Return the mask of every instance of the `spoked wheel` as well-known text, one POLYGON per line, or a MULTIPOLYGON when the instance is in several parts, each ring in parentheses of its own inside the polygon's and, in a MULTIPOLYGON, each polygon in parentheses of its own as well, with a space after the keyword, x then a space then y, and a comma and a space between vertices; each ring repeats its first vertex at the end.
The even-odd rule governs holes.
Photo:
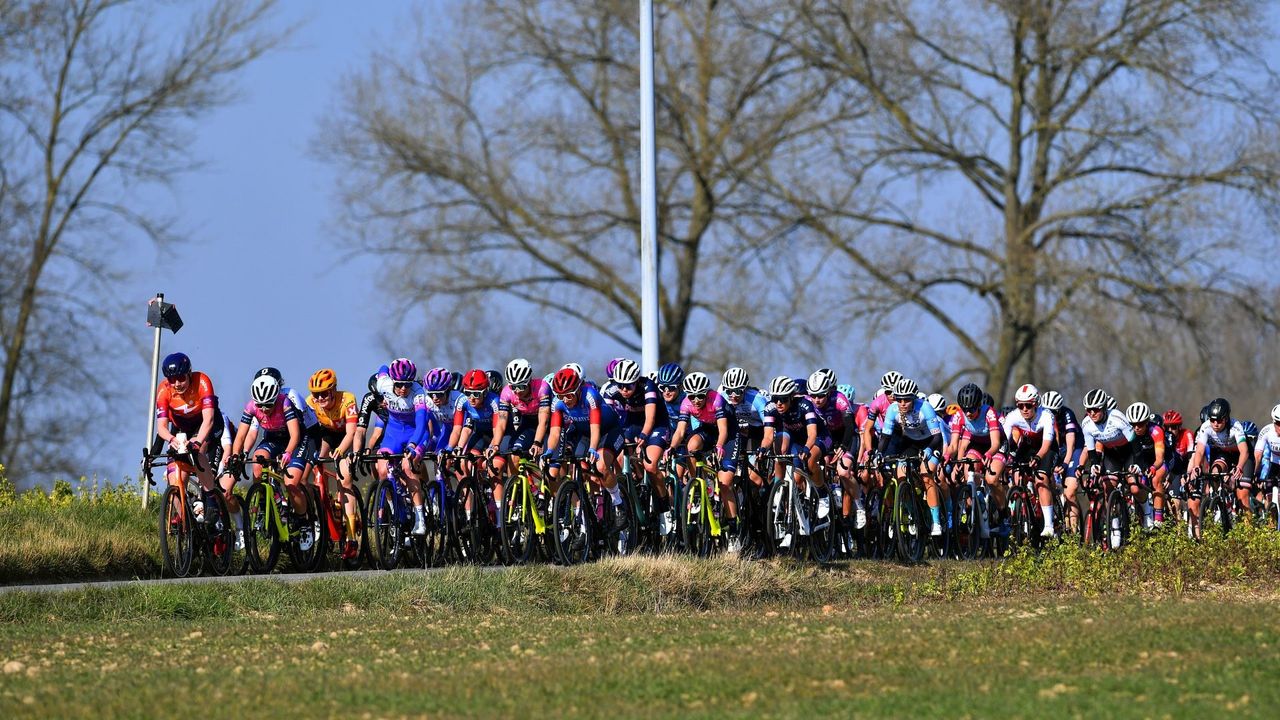
POLYGON ((943 504, 942 494, 938 490, 939 504, 939 517, 942 533, 937 536, 932 536, 932 512, 928 505, 926 496, 922 493, 919 497, 918 510, 921 518, 927 518, 926 524, 931 528, 926 543, 926 552, 931 560, 945 559, 950 549, 950 529, 947 525, 948 520, 946 516, 947 509, 943 504))
POLYGON ((798 553, 799 539, 798 530, 792 510, 792 498, 787 483, 775 481, 768 494, 764 511, 765 515, 766 540, 770 551, 778 555, 794 555, 798 553))
POLYGON ((204 530, 205 538, 205 558, 211 573, 218 576, 228 575, 239 563, 236 553, 236 531, 225 499, 220 491, 216 490, 205 494, 204 530))
POLYGON ((634 514, 636 527, 635 534, 634 551, 640 553, 653 553, 657 548, 659 540, 658 534, 656 497, 652 487, 649 483, 643 481, 634 485, 634 514))
POLYGON ((952 514, 954 529, 956 554, 963 559, 976 559, 979 555, 981 546, 980 529, 978 521, 978 510, 972 488, 966 483, 960 483, 952 493, 952 514))
POLYGON ((813 560, 820 563, 830 562, 835 554, 838 522, 840 508, 835 506, 835 498, 830 492, 830 485, 826 490, 828 496, 822 499, 811 485, 803 506, 809 514, 810 537, 809 548, 810 555, 813 560))
POLYGON ((919 509, 921 504, 917 498, 914 487, 909 480, 899 483, 895 492, 892 530, 895 536, 899 560, 908 563, 917 563, 921 561, 925 552, 924 523, 919 509))
POLYGON ((1130 516, 1128 503, 1123 492, 1117 488, 1108 493, 1106 507, 1106 518, 1105 531, 1107 535, 1106 547, 1112 550, 1117 550, 1128 544, 1130 529, 1130 516))
POLYGON ((370 494, 369 522, 370 540, 378 566, 385 570, 395 569, 401 560, 404 532, 397 506, 396 492, 391 479, 382 479, 375 484, 370 494))
POLYGON ((340 539, 337 545, 338 555, 345 570, 358 570, 368 552, 367 546, 368 538, 366 531, 367 518, 364 500, 360 493, 353 488, 351 494, 356 506, 354 526, 345 511, 346 493, 340 494, 344 504, 335 509, 340 518, 338 526, 340 539))
POLYGON ((606 492, 604 502, 607 508, 603 534, 607 539, 607 546, 604 550, 609 554, 624 556, 635 553, 637 549, 639 530, 639 523, 629 495, 624 492, 622 505, 614 505, 606 492))
POLYGON ((480 491, 477 481, 474 477, 466 477, 460 481, 457 489, 454 510, 460 550, 464 562, 480 564, 486 563, 491 557, 492 545, 488 532, 488 526, 486 522, 487 502, 485 494, 480 491))
POLYGON ((507 486, 503 498, 498 504, 498 510, 502 520, 500 533, 502 557, 503 564, 512 565, 526 564, 533 557, 537 543, 536 529, 532 515, 535 511, 532 494, 529 487, 529 478, 525 473, 519 473, 507 486))
POLYGON ((243 515, 246 552, 252 572, 259 574, 268 574, 273 571, 278 561, 280 548, 280 541, 277 527, 278 511, 271 496, 272 492, 268 482, 255 482, 250 488, 243 505, 243 515))
POLYGON ((686 551, 698 557, 707 557, 711 550, 710 530, 705 508, 708 502, 705 484, 697 481, 691 481, 686 490, 681 510, 683 537, 683 543, 686 551))
POLYGON ((1010 518, 1011 526, 1010 543, 1016 547, 1026 547, 1030 542, 1033 536, 1033 526, 1034 522, 1026 495, 1020 493, 1012 503, 1012 509, 1010 518))
POLYGON ((183 507, 181 494, 178 487, 168 486, 163 494, 159 514, 159 542, 161 555, 165 571, 174 577, 187 577, 191 572, 194 555, 193 523, 187 508, 183 507))
POLYGON ((315 572, 323 560, 327 536, 323 531, 324 520, 320 507, 318 493, 314 486, 304 483, 303 490, 306 507, 305 512, 300 520, 296 533, 291 532, 290 545, 291 558, 296 568, 302 572, 315 572))
POLYGON ((552 521, 557 557, 561 564, 570 565, 585 563, 590 560, 594 533, 593 522, 594 514, 587 491, 577 479, 569 479, 560 484, 553 501, 552 521))
POLYGON ((448 500, 439 481, 434 480, 423 485, 424 499, 424 512, 426 532, 418 546, 419 552, 418 559, 425 569, 444 562, 449 548, 450 536, 448 500))

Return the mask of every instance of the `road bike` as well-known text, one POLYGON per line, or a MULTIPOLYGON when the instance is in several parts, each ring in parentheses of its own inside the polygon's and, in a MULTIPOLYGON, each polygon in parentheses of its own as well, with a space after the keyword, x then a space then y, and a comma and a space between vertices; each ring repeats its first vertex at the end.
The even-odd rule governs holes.
POLYGON ((152 472, 155 468, 176 465, 180 481, 166 487, 161 497, 158 528, 159 542, 163 571, 171 576, 180 578, 192 575, 198 557, 212 574, 220 576, 242 571, 243 555, 236 550, 236 530, 221 488, 206 492, 194 479, 195 474, 205 470, 200 452, 176 452, 171 449, 163 453, 153 454, 147 449, 143 452, 142 468, 149 485, 156 486, 152 472))
POLYGON ((269 574, 276 568, 282 546, 287 548, 294 567, 298 569, 314 568, 319 560, 321 516, 317 489, 305 483, 300 486, 303 493, 306 510, 301 516, 293 510, 286 489, 286 481, 275 459, 257 457, 245 461, 242 471, 255 464, 260 470, 259 476, 253 480, 246 494, 244 518, 245 550, 254 573, 269 574))
POLYGON ((368 555, 367 536, 365 529, 366 517, 364 500, 354 485, 349 494, 356 507, 356 513, 352 518, 346 514, 343 495, 339 473, 339 458, 318 458, 311 461, 312 479, 318 493, 318 503, 324 515, 319 540, 321 547, 318 557, 317 569, 324 564, 330 550, 335 550, 343 568, 350 570, 358 569, 368 555), (337 490, 333 493, 329 492, 330 481, 337 490))

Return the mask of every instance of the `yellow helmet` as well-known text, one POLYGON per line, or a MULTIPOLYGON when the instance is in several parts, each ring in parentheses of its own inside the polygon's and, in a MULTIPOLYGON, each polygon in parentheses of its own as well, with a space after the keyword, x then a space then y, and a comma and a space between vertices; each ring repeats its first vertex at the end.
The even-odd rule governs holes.
POLYGON ((311 377, 309 383, 309 389, 311 393, 320 393, 333 390, 337 387, 337 380, 335 372, 331 369, 326 368, 317 371, 311 377))

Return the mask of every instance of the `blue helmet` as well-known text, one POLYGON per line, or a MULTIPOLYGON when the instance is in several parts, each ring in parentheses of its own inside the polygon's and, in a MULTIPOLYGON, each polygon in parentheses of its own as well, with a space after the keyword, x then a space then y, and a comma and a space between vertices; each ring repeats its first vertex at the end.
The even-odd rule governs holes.
POLYGON ((849 384, 838 384, 836 390, 846 396, 851 403, 855 398, 855 389, 853 385, 849 384))
POLYGON ((1240 423, 1246 437, 1255 438, 1259 435, 1259 428, 1253 421, 1245 420, 1240 423))
POLYGON ((679 364, 672 362, 663 365, 659 368, 657 378, 658 384, 670 386, 679 386, 682 382, 685 376, 685 372, 679 364))
POLYGON ((191 372, 191 363, 189 358, 186 354, 178 352, 170 354, 165 357, 162 366, 162 373, 165 378, 170 379, 187 375, 191 372))

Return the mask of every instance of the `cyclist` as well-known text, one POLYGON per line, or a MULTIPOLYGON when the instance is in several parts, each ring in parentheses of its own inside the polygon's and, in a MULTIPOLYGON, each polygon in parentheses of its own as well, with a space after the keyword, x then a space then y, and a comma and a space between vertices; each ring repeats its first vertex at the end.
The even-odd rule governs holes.
POLYGON ((1132 404, 1126 408, 1125 415, 1134 431, 1134 438, 1130 446, 1131 450, 1130 465, 1133 471, 1141 472, 1146 481, 1146 487, 1130 488, 1143 509, 1143 525, 1148 528, 1162 525, 1167 498, 1165 482, 1167 471, 1166 459, 1167 455, 1165 434, 1162 427, 1152 422, 1152 414, 1148 405, 1140 401, 1132 404))
MULTIPOLYGON (((1249 499, 1253 469, 1253 457, 1249 450, 1247 438, 1242 424, 1231 417, 1231 406, 1225 398, 1215 398, 1206 408, 1207 419, 1197 432, 1195 450, 1189 464, 1189 471, 1193 477, 1198 476, 1207 464, 1212 472, 1223 472, 1230 470, 1232 480, 1235 485, 1237 498, 1242 507, 1249 507, 1249 499)), ((1198 517, 1199 501, 1195 500, 1189 503, 1192 513, 1198 517)))
POLYGON ((504 454, 528 452, 532 457, 540 454, 545 443, 548 427, 552 397, 550 386, 540 378, 534 378, 529 361, 523 358, 515 358, 507 364, 504 375, 507 383, 500 393, 499 421, 503 426, 502 440, 499 451, 504 454))
POLYGON ((977 472, 986 472, 986 484, 993 501, 992 507, 998 517, 994 518, 997 532, 1006 533, 1009 529, 1005 486, 1001 481, 1006 460, 1003 450, 1003 427, 994 408, 985 401, 987 397, 976 384, 968 383, 960 388, 957 397, 959 412, 952 416, 952 441, 954 445, 952 456, 961 459, 967 458, 981 461, 977 472))
MULTIPOLYGON (((302 429, 298 411, 282 389, 277 379, 268 374, 259 374, 251 383, 251 401, 246 404, 240 420, 232 447, 233 458, 232 477, 238 476, 243 466, 251 424, 257 420, 260 437, 255 437, 256 445, 252 452, 254 458, 277 461, 282 468, 287 492, 295 521, 306 517, 307 506, 302 488, 305 457, 298 451, 302 438, 302 429)), ((300 548, 308 550, 314 541, 309 522, 301 528, 300 548)), ((261 467, 255 466, 252 474, 256 480, 261 474, 261 467)))
MULTIPOLYGON (((794 455, 796 466, 804 465, 818 497, 817 515, 824 519, 830 511, 830 500, 820 462, 832 447, 831 440, 815 407, 809 399, 800 394, 797 384, 789 376, 776 376, 770 383, 770 402, 766 405, 765 422, 761 450, 775 448, 779 453, 794 455)), ((774 472, 775 480, 781 482, 785 468, 780 464, 775 464, 774 472)))
POLYGON ((437 367, 427 372, 422 382, 427 399, 427 409, 436 430, 434 435, 427 438, 428 448, 439 452, 450 446, 454 417, 453 409, 463 400, 462 392, 453 389, 453 375, 444 367, 437 367))
MULTIPOLYGON (((424 497, 416 465, 426 451, 426 444, 433 430, 434 419, 428 410, 428 402, 425 390, 416 380, 417 366, 408 358, 399 358, 380 368, 377 386, 383 397, 383 403, 388 413, 387 424, 378 454, 404 454, 400 464, 405 484, 410 492, 414 507, 415 523, 411 532, 415 535, 425 535, 424 497)), ((389 468, 387 460, 381 458, 376 466, 379 479, 386 479, 389 468)))
MULTIPOLYGON (((918 396, 918 386, 913 380, 903 377, 896 382, 893 391, 894 402, 885 413, 877 445, 877 454, 903 455, 918 450, 921 455, 921 467, 931 519, 931 536, 942 536, 940 492, 935 476, 941 460, 942 440, 940 421, 932 407, 918 396)), ((898 478, 905 477, 906 463, 901 461, 898 465, 898 478)))
POLYGON ((1067 516, 1064 520, 1064 525, 1073 530, 1078 529, 1079 509, 1076 492, 1078 488, 1076 473, 1083 444, 1083 437, 1077 417, 1071 408, 1067 407, 1061 394, 1053 390, 1042 393, 1040 400, 1040 405, 1053 414, 1055 426, 1055 474, 1061 483, 1067 516))
MULTIPOLYGON (((736 456, 738 437, 738 424, 732 405, 716 391, 710 389, 709 379, 703 372, 688 373, 683 382, 684 398, 670 446, 678 452, 685 450, 696 453, 710 446, 714 448, 718 467, 717 476, 720 492, 729 522, 729 536, 737 538, 737 501, 731 485, 736 471, 736 456)), ((715 488, 708 488, 708 492, 714 492, 715 488)))
POLYGON ((666 535, 661 516, 670 506, 666 483, 657 482, 661 460, 672 438, 672 426, 664 399, 660 395, 657 385, 641 375, 639 364, 627 358, 615 358, 606 369, 610 378, 602 395, 606 402, 612 405, 618 415, 624 442, 634 443, 643 471, 654 494, 656 508, 659 515, 659 533, 666 535))
POLYGON ((1265 500, 1274 506, 1280 498, 1280 493, 1277 493, 1278 477, 1277 467, 1280 466, 1280 403, 1271 409, 1271 423, 1260 432, 1254 447, 1254 455, 1257 475, 1254 487, 1264 491, 1268 497, 1265 500))
POLYGON ((355 454, 361 454, 366 447, 375 447, 380 440, 387 420, 387 412, 380 393, 377 389, 378 374, 370 375, 367 386, 367 392, 361 399, 357 413, 357 428, 352 449, 355 454), (366 438, 371 422, 373 427, 372 435, 366 438))
MULTIPOLYGON (((1088 470, 1094 478, 1100 473, 1110 475, 1113 479, 1108 481, 1103 490, 1109 491, 1114 486, 1114 477, 1122 472, 1130 454, 1128 446, 1134 437, 1134 431, 1123 413, 1116 411, 1116 400, 1101 388, 1095 388, 1086 393, 1083 404, 1085 413, 1081 426, 1084 441, 1079 469, 1088 470)), ((1113 525, 1110 529, 1113 544, 1120 542, 1118 525, 1113 525)))
POLYGON ((506 474, 505 459, 498 455, 506 425, 500 421, 501 402, 498 393, 491 390, 488 374, 482 369, 472 369, 463 376, 461 397, 454 406, 452 426, 448 443, 442 452, 449 453, 456 448, 464 455, 474 456, 468 462, 473 462, 482 457, 491 464, 494 472, 485 474, 493 484, 494 502, 501 502, 503 495, 503 480, 506 474))
MULTIPOLYGON (((762 392, 750 385, 750 379, 746 370, 740 367, 730 367, 725 372, 718 392, 729 401, 733 408, 739 431, 739 447, 745 453, 752 453, 761 447, 764 434, 765 412, 768 401, 762 392)), ((763 488, 763 477, 755 465, 748 460, 745 467, 749 479, 757 488, 763 488)))
POLYGON ((1055 463, 1054 442, 1055 423, 1052 413, 1040 406, 1038 388, 1031 384, 1023 384, 1015 393, 1015 411, 1006 415, 1003 422, 1003 430, 1008 442, 1015 464, 1031 463, 1034 473, 1034 484, 1044 520, 1041 536, 1047 538, 1055 536, 1053 521, 1053 488, 1049 485, 1055 463))
MULTIPOLYGON (((224 425, 212 382, 203 372, 192 372, 190 358, 185 353, 172 353, 165 358, 161 366, 164 379, 159 383, 156 402, 157 436, 161 442, 168 443, 177 451, 184 444, 187 451, 201 454, 205 459, 205 468, 195 472, 205 490, 212 491, 215 478, 214 473, 219 464, 223 447, 224 425)), ((174 462, 165 469, 169 485, 179 482, 179 470, 174 462)))
MULTIPOLYGON (((595 387, 584 382, 580 372, 572 367, 562 367, 554 376, 551 387, 555 396, 550 417, 550 428, 544 456, 553 458, 562 445, 571 450, 575 460, 589 460, 593 472, 597 474, 601 484, 609 493, 615 509, 622 505, 623 497, 613 472, 615 454, 621 445, 621 434, 616 413, 603 399, 595 387)), ((627 520, 624 512, 615 512, 616 529, 625 528, 627 520)), ((560 469, 553 460, 549 472, 550 477, 559 478, 560 469)))
POLYGON ((856 529, 865 528, 866 516, 860 485, 853 471, 854 460, 857 456, 858 435, 856 409, 850 400, 837 387, 836 375, 829 368, 821 368, 810 375, 807 382, 807 395, 821 418, 832 439, 832 447, 828 460, 835 463, 835 471, 843 489, 842 498, 841 517, 846 520, 852 515, 856 529))
POLYGON ((682 384, 685 374, 681 366, 676 363, 666 363, 657 372, 657 386, 663 400, 667 407, 669 423, 674 432, 683 400, 682 384))
POLYGON ((357 506, 349 452, 354 445, 358 420, 355 399, 352 393, 338 390, 336 375, 333 370, 325 368, 314 373, 309 380, 306 403, 317 419, 317 423, 305 431, 302 454, 308 464, 323 458, 338 457, 339 492, 347 519, 348 536, 342 552, 344 558, 352 559, 358 551, 357 530, 357 506))
POLYGON ((1181 508, 1184 498, 1183 482, 1195 441, 1193 432, 1184 427, 1184 418, 1178 410, 1172 409, 1165 411, 1162 417, 1166 441, 1170 504, 1175 514, 1180 516, 1181 508))

